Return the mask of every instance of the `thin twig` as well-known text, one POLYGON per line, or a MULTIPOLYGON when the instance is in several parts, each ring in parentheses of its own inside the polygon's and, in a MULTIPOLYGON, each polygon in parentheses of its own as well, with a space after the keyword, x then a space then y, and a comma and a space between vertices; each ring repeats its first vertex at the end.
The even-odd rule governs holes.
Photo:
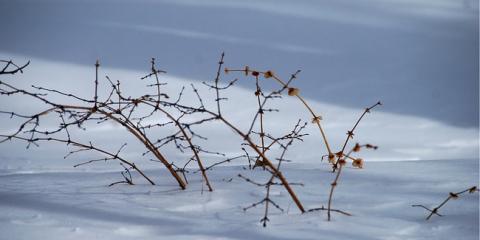
POLYGON ((459 196, 467 192, 470 193, 478 192, 479 190, 476 185, 462 191, 456 192, 450 192, 448 197, 436 207, 432 209, 429 208, 423 205, 415 204, 417 205, 412 205, 412 207, 420 207, 425 209, 430 212, 428 216, 427 215, 426 220, 429 220, 433 215, 442 216, 442 215, 438 213, 438 210, 443 206, 450 200, 459 198, 459 196))

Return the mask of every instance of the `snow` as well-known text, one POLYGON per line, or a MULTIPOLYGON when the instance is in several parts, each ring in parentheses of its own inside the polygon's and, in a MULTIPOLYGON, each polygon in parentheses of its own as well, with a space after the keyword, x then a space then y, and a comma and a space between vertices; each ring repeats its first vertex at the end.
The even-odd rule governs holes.
MULTIPOLYGON (((241 209, 264 198, 264 189, 252 185, 237 177, 239 173, 259 179, 266 176, 262 169, 247 170, 240 166, 218 167, 209 172, 215 192, 202 191, 199 173, 188 175, 190 182, 189 188, 183 191, 178 188, 165 170, 150 170, 146 172, 159 183, 156 187, 149 185, 136 176, 137 186, 119 185, 108 187, 109 183, 118 180, 120 174, 109 172, 56 172, 18 173, 14 171, 3 172, 0 178, 0 223, 1 239, 178 239, 287 239, 291 238, 316 239, 435 239, 478 239, 478 199, 478 193, 463 195, 457 200, 448 202, 440 211, 444 216, 425 221, 426 213, 423 209, 410 207, 414 203, 432 207, 437 205, 452 191, 458 191, 478 183, 478 160, 448 161, 368 162, 364 170, 346 168, 333 202, 334 207, 352 213, 351 217, 333 213, 333 222, 326 221, 326 212, 300 213, 280 186, 273 188, 273 199, 285 209, 284 213, 272 209, 267 228, 262 228, 259 221, 263 214, 263 204, 245 212, 241 209)), ((325 204, 330 181, 334 178, 325 164, 288 164, 283 171, 291 181, 304 183, 305 187, 293 186, 301 200, 308 208, 320 207, 325 204)))

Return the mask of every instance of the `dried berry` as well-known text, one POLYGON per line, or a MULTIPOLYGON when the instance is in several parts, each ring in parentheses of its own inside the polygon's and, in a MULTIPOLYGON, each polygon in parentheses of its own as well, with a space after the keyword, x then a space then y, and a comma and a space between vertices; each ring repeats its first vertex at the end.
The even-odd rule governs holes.
POLYGON ((297 88, 288 88, 288 95, 291 96, 296 96, 298 95, 300 90, 297 88))
POLYGON ((361 146, 357 143, 356 143, 353 149, 353 152, 359 152, 361 148, 361 146))
POLYGON ((269 70, 268 71, 264 73, 264 77, 266 78, 270 78, 273 77, 273 72, 269 70))

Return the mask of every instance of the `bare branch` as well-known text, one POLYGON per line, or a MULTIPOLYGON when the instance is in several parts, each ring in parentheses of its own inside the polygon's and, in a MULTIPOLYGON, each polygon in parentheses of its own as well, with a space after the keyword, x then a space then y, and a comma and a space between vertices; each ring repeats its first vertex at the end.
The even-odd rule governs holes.
POLYGON ((442 215, 438 213, 438 210, 448 202, 449 200, 454 199, 458 199, 460 196, 461 195, 468 192, 469 193, 474 193, 479 191, 478 187, 477 186, 473 186, 469 188, 462 191, 456 192, 450 192, 447 198, 436 207, 432 209, 429 208, 423 205, 412 205, 412 207, 420 207, 430 212, 428 216, 427 215, 426 220, 429 220, 433 215, 442 216, 442 215))

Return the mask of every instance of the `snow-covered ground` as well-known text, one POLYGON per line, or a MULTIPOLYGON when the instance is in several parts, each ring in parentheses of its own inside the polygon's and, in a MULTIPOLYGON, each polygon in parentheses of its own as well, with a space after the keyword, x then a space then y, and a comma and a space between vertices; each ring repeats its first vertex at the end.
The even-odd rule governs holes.
MULTIPOLYGON (((122 185, 106 186, 119 178, 118 172, 25 172, 7 171, 0 175, 0 239, 343 239, 454 239, 477 240, 479 235, 479 193, 462 195, 459 199, 448 202, 440 211, 444 217, 435 216, 429 221, 425 221, 427 212, 419 208, 411 208, 411 204, 423 204, 430 207, 436 206, 452 191, 459 191, 478 183, 478 160, 449 160, 441 161, 377 162, 367 163, 364 170, 346 168, 339 184, 334 200, 334 207, 352 213, 351 217, 335 214, 331 222, 326 221, 326 212, 300 213, 282 188, 278 186, 273 188, 272 197, 286 211, 282 213, 272 208, 267 229, 262 227, 259 221, 263 216, 263 204, 245 212, 241 209, 264 198, 265 189, 248 183, 236 176, 240 173, 259 180, 266 177, 261 169, 250 171, 239 167, 220 167, 208 172, 216 191, 202 193, 199 175, 189 175, 190 183, 188 190, 180 191, 165 170, 152 170, 146 171, 160 184, 152 186, 140 180, 136 186, 122 185)), ((303 182, 305 187, 293 186, 301 200, 307 208, 319 207, 326 204, 329 184, 333 177, 325 164, 286 165, 284 173, 293 182, 303 182)))

